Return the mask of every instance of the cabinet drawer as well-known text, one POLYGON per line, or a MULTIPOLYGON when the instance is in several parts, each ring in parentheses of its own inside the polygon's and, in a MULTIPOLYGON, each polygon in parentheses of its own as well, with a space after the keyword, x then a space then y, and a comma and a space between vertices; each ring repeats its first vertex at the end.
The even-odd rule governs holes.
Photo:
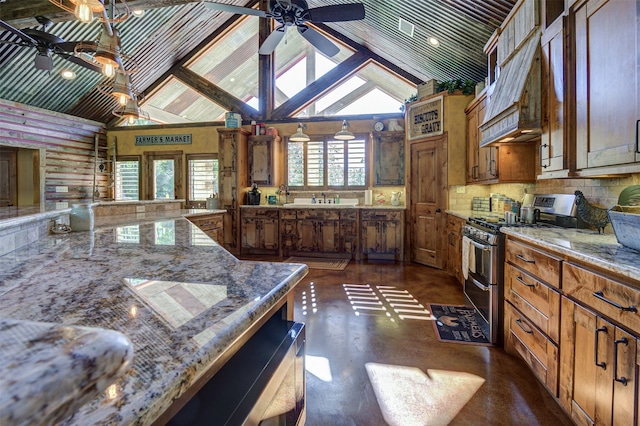
POLYGON ((561 259, 522 243, 508 239, 506 245, 505 260, 510 263, 529 273, 539 279, 559 289, 560 287, 561 259))
POLYGON ((366 210, 361 210, 361 220, 379 220, 398 221, 402 220, 402 211, 366 210))
POLYGON ((549 390, 556 398, 558 394, 558 346, 546 337, 523 315, 509 303, 505 301, 505 344, 507 352, 512 353, 518 353, 531 369, 538 378, 549 390))
POLYGON ((534 277, 509 264, 505 264, 505 298, 521 312, 543 332, 555 342, 559 342, 560 314, 560 294, 547 285, 538 280, 534 277))
POLYGON ((343 220, 357 220, 357 210, 353 209, 348 209, 350 210, 341 210, 340 213, 340 219, 343 220))
POLYGON ((271 208, 271 209, 247 208, 245 208, 241 210, 242 212, 242 217, 251 218, 265 218, 279 220, 279 211, 276 209, 271 208))
POLYGON ((296 210, 288 209, 281 209, 280 214, 280 218, 283 219, 294 219, 294 221, 297 217, 296 210))
POLYGON ((297 210, 297 219, 301 219, 328 220, 339 220, 340 214, 339 210, 312 209, 307 210, 297 210))
POLYGON ((607 278, 601 275, 570 263, 563 263, 563 289, 566 295, 579 301, 613 320, 625 325, 636 333, 640 333, 640 315, 637 310, 640 303, 640 289, 632 287, 623 283, 607 278))

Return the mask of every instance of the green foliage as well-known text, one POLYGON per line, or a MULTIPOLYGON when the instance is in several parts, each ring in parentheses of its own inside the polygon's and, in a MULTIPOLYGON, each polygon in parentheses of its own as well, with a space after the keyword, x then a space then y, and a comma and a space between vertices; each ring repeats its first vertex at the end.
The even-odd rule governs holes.
POLYGON ((640 206, 640 185, 632 185, 623 189, 619 195, 618 201, 618 205, 625 206, 640 206))
POLYGON ((454 80, 442 81, 437 84, 436 92, 446 91, 449 93, 453 93, 457 90, 459 90, 465 95, 469 95, 475 92, 475 83, 471 80, 466 80, 456 79, 454 80))

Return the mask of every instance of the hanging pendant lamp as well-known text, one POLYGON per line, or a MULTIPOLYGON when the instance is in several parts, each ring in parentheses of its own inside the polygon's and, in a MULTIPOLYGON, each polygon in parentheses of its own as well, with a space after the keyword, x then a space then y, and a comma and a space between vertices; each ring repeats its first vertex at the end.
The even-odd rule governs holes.
POLYGON ((302 132, 304 131, 302 130, 306 129, 306 125, 299 123, 298 125, 297 132, 289 137, 290 142, 291 141, 298 142, 303 142, 310 141, 310 137, 302 132))
POLYGON ((335 139, 340 140, 351 140, 355 138, 354 134, 349 131, 348 132, 349 123, 345 120, 343 120, 342 126, 341 130, 337 132, 334 136, 335 139))

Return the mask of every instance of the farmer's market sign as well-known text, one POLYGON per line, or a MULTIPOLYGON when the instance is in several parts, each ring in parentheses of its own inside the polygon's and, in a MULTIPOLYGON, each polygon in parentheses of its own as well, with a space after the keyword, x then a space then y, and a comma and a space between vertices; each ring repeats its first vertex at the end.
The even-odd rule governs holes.
POLYGON ((155 135, 135 136, 135 146, 154 145, 162 145, 185 144, 192 144, 192 134, 173 134, 171 135, 155 135))
POLYGON ((425 101, 411 105, 408 110, 407 123, 409 140, 443 134, 443 97, 439 96, 425 101))

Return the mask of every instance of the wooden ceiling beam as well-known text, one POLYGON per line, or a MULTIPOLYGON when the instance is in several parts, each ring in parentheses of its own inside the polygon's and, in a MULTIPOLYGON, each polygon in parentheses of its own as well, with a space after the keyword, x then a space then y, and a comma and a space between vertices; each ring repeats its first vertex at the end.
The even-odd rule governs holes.
POLYGON ((356 52, 324 75, 310 84, 303 90, 289 99, 289 100, 273 111, 271 119, 283 119, 293 115, 317 98, 325 92, 336 86, 358 70, 370 60, 369 56, 361 52, 356 52))
POLYGON ((180 67, 174 70, 173 76, 200 94, 213 102, 230 111, 240 113, 244 119, 259 120, 259 112, 229 93, 192 71, 184 67, 180 67))

